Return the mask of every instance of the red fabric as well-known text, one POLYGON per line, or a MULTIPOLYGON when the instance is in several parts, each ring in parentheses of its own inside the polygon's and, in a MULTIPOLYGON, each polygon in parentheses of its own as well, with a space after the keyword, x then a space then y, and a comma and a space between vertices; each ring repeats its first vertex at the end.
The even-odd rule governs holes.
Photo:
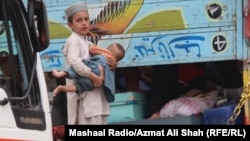
POLYGON ((201 67, 196 64, 181 64, 180 66, 179 64, 178 75, 178 80, 183 83, 185 84, 189 82, 195 78, 201 76, 204 70, 204 67, 201 67))
POLYGON ((245 17, 246 15, 244 22, 244 34, 245 38, 249 40, 250 38, 250 0, 248 0, 247 3, 247 8, 246 6, 247 10, 245 14, 246 14, 245 17))
POLYGON ((250 38, 250 15, 249 15, 245 17, 245 22, 244 20, 245 27, 245 29, 244 32, 245 30, 244 34, 245 38, 249 40, 250 38))
POLYGON ((53 131, 53 136, 54 140, 59 139, 64 140, 65 130, 64 126, 54 126, 53 129, 52 133, 53 131))

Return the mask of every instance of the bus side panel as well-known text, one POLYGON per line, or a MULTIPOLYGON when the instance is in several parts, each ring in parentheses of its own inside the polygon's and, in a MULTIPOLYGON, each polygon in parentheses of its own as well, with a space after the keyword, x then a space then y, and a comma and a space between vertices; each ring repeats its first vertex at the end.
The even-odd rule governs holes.
MULTIPOLYGON (((3 106, 1 104, 0 109, 0 113, 4 113, 4 116, 1 117, 4 119, 0 120, 0 127, 3 127, 8 128, 12 128, 16 127, 16 125, 13 113, 9 102, 7 104, 3 106)), ((6 92, 7 91, 2 88, 0 88, 0 99, 1 101, 8 97, 6 93, 6 92)), ((1 128, 0 129, 1 130, 3 129, 1 128)), ((0 132, 1 134, 2 132, 0 131, 0 132)))

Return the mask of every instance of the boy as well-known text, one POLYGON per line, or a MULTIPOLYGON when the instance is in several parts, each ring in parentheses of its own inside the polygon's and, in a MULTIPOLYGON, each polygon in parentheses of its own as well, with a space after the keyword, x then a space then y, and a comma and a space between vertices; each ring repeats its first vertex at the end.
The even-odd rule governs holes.
MULTIPOLYGON (((89 49, 90 54, 93 55, 90 59, 90 60, 83 59, 83 63, 91 68, 91 71, 98 75, 100 75, 99 65, 101 64, 104 68, 105 75, 104 76, 104 93, 109 103, 110 102, 114 101, 115 88, 114 75, 114 70, 110 69, 107 63, 107 60, 110 59, 114 58, 116 61, 120 61, 124 56, 125 52, 124 48, 119 44, 118 43, 114 43, 110 45, 106 48, 106 49, 98 47, 94 45, 90 46, 89 49)), ((90 79, 89 79, 85 77, 79 77, 79 75, 74 71, 72 67, 68 68, 63 70, 64 71, 59 71, 53 70, 53 75, 58 78, 62 77, 66 77, 69 79, 76 79, 75 83, 72 85, 60 85, 56 87, 53 91, 53 94, 55 97, 58 93, 63 92, 76 92, 81 93, 85 91, 89 91, 93 89, 94 87, 90 79)))

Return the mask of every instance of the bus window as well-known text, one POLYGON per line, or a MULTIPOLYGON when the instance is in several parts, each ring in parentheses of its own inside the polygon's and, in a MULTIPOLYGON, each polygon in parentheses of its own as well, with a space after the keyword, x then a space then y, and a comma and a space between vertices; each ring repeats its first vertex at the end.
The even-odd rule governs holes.
MULTIPOLYGON (((22 72, 20 69, 20 67, 24 68, 24 67, 21 62, 22 60, 21 54, 17 51, 17 44, 15 39, 14 36, 12 36, 11 40, 11 46, 8 42, 8 39, 6 35, 7 35, 4 29, 0 37, 0 73, 1 71, 0 79, 1 83, 0 85, 5 89, 11 90, 10 91, 10 96, 22 96, 27 88, 27 77, 22 72), (13 83, 16 82, 18 83, 13 83)), ((13 35, 13 31, 11 30, 10 34, 12 34, 13 35)))
MULTIPOLYGON (((9 92, 10 99, 15 99, 10 101, 14 105, 21 103, 25 103, 25 105, 29 105, 26 107, 37 107, 41 103, 40 100, 38 84, 36 80, 32 82, 31 91, 27 93, 29 85, 29 81, 31 76, 31 66, 34 65, 34 57, 32 54, 31 42, 30 41, 27 32, 28 29, 22 20, 26 20, 21 13, 12 12, 12 10, 8 11, 0 11, 0 70, 0 78, 2 83, 2 87, 7 88, 9 92)), ((14 6, 10 2, 8 6, 14 6)), ((5 8, 1 8, 1 10, 5 8)))

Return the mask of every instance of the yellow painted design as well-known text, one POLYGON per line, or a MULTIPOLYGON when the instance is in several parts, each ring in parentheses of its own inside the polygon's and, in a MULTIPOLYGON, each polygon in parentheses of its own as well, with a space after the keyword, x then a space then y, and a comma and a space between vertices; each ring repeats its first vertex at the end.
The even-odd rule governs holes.
POLYGON ((123 32, 131 22, 137 13, 140 9, 143 3, 143 0, 131 0, 130 3, 121 9, 117 9, 110 12, 109 13, 105 12, 108 8, 113 7, 111 8, 115 9, 114 7, 118 5, 113 5, 109 7, 108 6, 104 8, 104 10, 99 14, 97 18, 93 20, 92 31, 99 34, 119 34, 123 33, 123 32))
POLYGON ((182 15, 180 10, 165 10, 167 11, 162 11, 155 13, 153 13, 147 16, 136 22, 136 24, 130 28, 127 32, 127 33, 146 32, 159 31, 170 30, 185 29, 185 26, 182 15))
MULTIPOLYGON (((113 12, 107 13, 104 12, 99 14, 96 19, 93 20, 92 28, 91 31, 95 33, 100 35, 113 34, 122 34, 131 22, 140 9, 143 3, 143 0, 131 0, 129 4, 124 7, 123 10, 114 10, 113 12)), ((181 11, 179 10, 166 10, 150 14, 137 21, 135 25, 131 26, 132 27, 125 32, 128 33, 146 32, 157 31, 172 30, 185 29, 185 26, 181 11)), ((67 38, 70 34, 71 31, 66 27, 62 24, 51 21, 49 21, 49 26, 50 38, 53 39, 67 38)), ((111 5, 114 6, 116 5, 111 5)), ((107 6, 106 9, 108 8, 107 6)), ((104 10, 105 12, 105 7, 104 10)))
MULTIPOLYGON (((244 111, 245 125, 250 125, 250 99, 249 99, 247 100, 246 101, 244 107, 244 111)), ((246 86, 250 81, 250 72, 248 64, 245 64, 243 67, 243 78, 244 86, 246 86)))
POLYGON ((71 31, 66 27, 61 24, 51 21, 49 21, 49 31, 50 39, 54 39, 67 38, 70 34, 71 31))

